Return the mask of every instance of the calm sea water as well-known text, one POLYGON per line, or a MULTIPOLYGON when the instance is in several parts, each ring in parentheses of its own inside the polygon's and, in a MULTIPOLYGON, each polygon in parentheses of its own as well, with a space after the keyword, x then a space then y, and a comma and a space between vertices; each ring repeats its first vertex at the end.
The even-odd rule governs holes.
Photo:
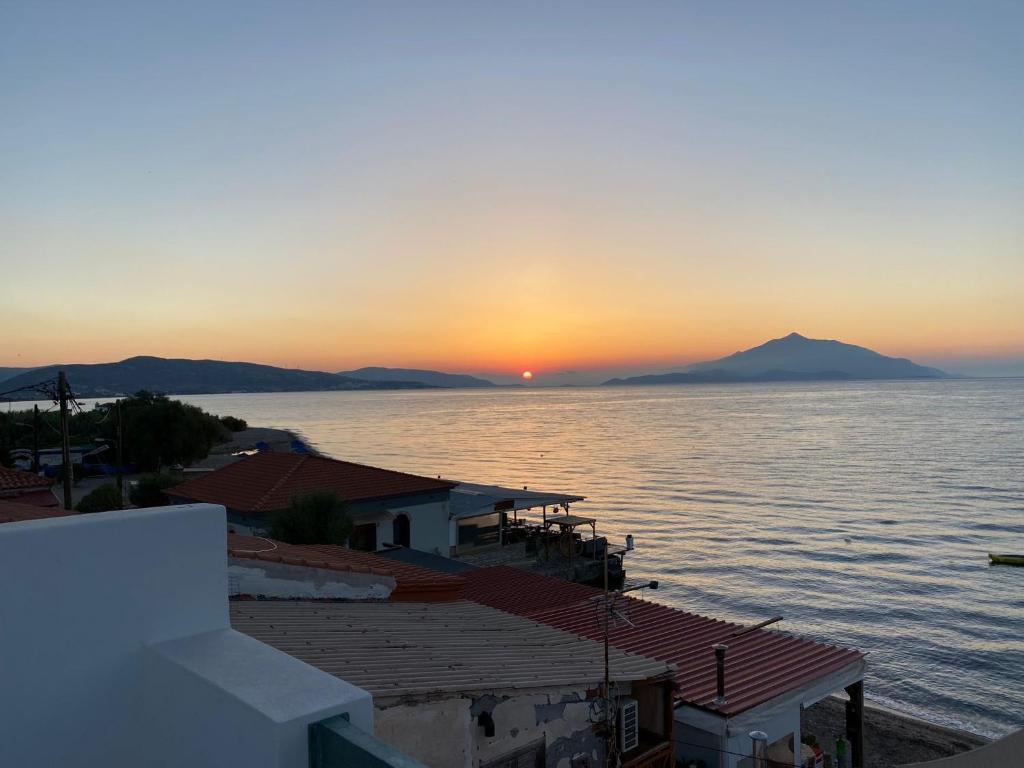
POLYGON ((881 704, 941 723, 996 736, 1024 724, 1024 568, 989 567, 987 551, 1024 552, 1024 380, 969 381, 382 392, 223 395, 186 398, 212 411, 244 417, 252 424, 296 429, 328 455, 429 475, 573 492, 589 497, 577 510, 599 517, 599 532, 636 535, 639 551, 626 560, 629 576, 660 579, 663 588, 649 597, 689 610, 751 623, 781 613, 783 629, 870 652, 866 696, 881 704))

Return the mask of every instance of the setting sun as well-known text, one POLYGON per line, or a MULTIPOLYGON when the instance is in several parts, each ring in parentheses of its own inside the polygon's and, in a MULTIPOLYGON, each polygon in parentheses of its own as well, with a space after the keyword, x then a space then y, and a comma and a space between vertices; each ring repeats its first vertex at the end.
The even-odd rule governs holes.
POLYGON ((528 371, 523 371, 522 376, 523 379, 527 381, 532 379, 533 375, 531 371, 527 370, 528 371))

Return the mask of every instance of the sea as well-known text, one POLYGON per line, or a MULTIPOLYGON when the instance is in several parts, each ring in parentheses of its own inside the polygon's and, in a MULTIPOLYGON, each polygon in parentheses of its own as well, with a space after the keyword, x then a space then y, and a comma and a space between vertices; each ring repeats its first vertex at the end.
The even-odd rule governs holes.
POLYGON ((587 497, 573 511, 598 518, 598 532, 617 538, 633 533, 638 548, 625 559, 629 578, 658 580, 661 588, 645 597, 698 613, 751 624, 780 614, 782 630, 868 652, 867 699, 902 713, 993 737, 1024 726, 1024 568, 989 566, 987 552, 1024 552, 1024 379, 493 389, 214 395, 183 398, 216 413, 244 417, 251 425, 293 429, 327 455, 431 476, 573 493, 587 497))

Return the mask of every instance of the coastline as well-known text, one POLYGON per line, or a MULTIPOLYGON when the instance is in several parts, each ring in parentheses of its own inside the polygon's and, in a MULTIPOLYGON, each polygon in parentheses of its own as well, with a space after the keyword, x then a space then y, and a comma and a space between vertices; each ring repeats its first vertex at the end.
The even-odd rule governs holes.
MULTIPOLYGON (((990 743, 990 739, 970 732, 936 724, 869 701, 865 706, 865 764, 877 768, 897 768, 909 763, 921 762, 951 756, 990 743)), ((232 435, 232 441, 214 447, 207 459, 195 466, 212 469, 235 461, 239 452, 256 450, 256 443, 265 442, 273 452, 291 452, 293 440, 301 441, 312 455, 321 455, 300 433, 282 428, 250 427, 232 435)), ((834 751, 835 740, 845 732, 844 700, 837 696, 831 696, 806 709, 803 714, 802 734, 813 734, 829 754, 834 751)))
POLYGON ((238 454, 256 451, 259 443, 266 444, 271 452, 284 453, 292 452, 292 444, 296 441, 303 443, 309 455, 320 455, 319 451, 299 433, 286 429, 262 427, 249 427, 244 430, 233 432, 231 440, 214 446, 206 458, 192 465, 189 469, 214 470, 238 460, 238 454))
MULTIPOLYGON (((930 723, 924 720, 877 705, 866 702, 864 719, 865 727, 865 764, 874 768, 895 768, 909 763, 922 762, 950 756, 990 743, 989 739, 969 732, 930 723)), ((815 704, 804 711, 802 719, 803 734, 812 733, 827 752, 832 752, 836 739, 845 732, 845 702, 841 697, 831 696, 815 704)))

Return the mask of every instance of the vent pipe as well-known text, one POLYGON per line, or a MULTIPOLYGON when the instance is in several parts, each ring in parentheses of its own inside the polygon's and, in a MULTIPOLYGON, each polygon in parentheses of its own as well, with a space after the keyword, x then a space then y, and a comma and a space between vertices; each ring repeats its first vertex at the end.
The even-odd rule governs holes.
POLYGON ((762 731, 753 731, 749 734, 752 741, 752 754, 753 764, 754 768, 767 768, 767 734, 762 731))
POLYGON ((728 646, 723 644, 716 644, 712 646, 714 650, 716 659, 716 671, 717 695, 715 703, 719 705, 726 703, 725 688, 725 659, 728 646))

